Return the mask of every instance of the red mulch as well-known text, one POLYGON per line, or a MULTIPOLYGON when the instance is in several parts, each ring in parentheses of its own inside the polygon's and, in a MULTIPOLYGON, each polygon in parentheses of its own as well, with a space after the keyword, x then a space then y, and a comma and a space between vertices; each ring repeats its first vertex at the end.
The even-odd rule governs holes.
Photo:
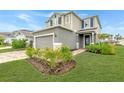
POLYGON ((36 58, 31 58, 33 59, 28 59, 29 64, 30 63, 37 69, 41 72, 45 74, 49 74, 54 75, 63 74, 69 71, 74 68, 75 68, 76 64, 75 60, 71 60, 71 61, 65 63, 61 62, 58 63, 58 66, 52 69, 44 62, 46 61, 36 58))

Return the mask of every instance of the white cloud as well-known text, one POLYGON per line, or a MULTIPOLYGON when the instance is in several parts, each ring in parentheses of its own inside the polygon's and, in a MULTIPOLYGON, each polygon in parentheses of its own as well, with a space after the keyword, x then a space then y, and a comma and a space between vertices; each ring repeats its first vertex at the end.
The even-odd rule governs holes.
POLYGON ((107 25, 109 26, 104 26, 102 30, 103 33, 107 33, 112 34, 114 35, 119 33, 120 34, 124 36, 124 32, 123 34, 124 30, 124 27, 122 26, 118 26, 112 25, 114 26, 110 25, 107 25))
POLYGON ((36 16, 45 17, 49 17, 55 12, 45 13, 41 12, 43 13, 35 13, 32 15, 36 16))
POLYGON ((6 23, 0 23, 0 33, 1 31, 4 32, 8 32, 9 31, 10 32, 21 28, 17 26, 12 24, 6 23))
POLYGON ((25 22, 29 23, 33 23, 34 21, 30 15, 24 14, 21 14, 17 15, 18 18, 25 21, 25 22))
POLYGON ((122 21, 110 24, 106 23, 108 22, 103 22, 106 24, 103 24, 103 27, 102 32, 105 33, 113 34, 114 35, 119 33, 120 34, 124 36, 124 21, 122 19, 122 21))

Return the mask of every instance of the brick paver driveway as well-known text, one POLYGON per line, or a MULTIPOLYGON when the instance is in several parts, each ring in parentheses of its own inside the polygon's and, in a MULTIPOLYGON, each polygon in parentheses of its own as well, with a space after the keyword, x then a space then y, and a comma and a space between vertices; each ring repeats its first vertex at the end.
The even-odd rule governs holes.
POLYGON ((25 51, 16 51, 12 52, 0 53, 0 63, 3 63, 15 60, 23 59, 27 58, 27 54, 26 56, 25 51))

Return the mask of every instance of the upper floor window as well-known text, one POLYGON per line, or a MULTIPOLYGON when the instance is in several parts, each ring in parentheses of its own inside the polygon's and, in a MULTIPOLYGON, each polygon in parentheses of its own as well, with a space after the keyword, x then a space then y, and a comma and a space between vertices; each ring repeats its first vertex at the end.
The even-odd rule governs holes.
POLYGON ((88 23, 85 22, 85 28, 88 27, 88 23))
POLYGON ((56 15, 53 16, 56 18, 56 15))
POLYGON ((65 20, 66 23, 69 23, 69 15, 66 15, 65 20))
POLYGON ((82 28, 84 28, 84 21, 82 21, 82 28))
POLYGON ((61 24, 61 17, 59 17, 58 20, 58 24, 61 24))
POLYGON ((53 21, 51 19, 50 21, 50 26, 54 25, 53 24, 53 21))
POLYGON ((93 22, 94 24, 94 19, 92 17, 90 20, 90 27, 93 27, 94 26, 93 22))

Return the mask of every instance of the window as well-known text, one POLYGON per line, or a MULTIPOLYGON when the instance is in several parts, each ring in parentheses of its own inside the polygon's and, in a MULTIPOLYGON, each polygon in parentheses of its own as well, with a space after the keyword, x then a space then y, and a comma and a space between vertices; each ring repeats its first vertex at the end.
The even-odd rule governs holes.
POLYGON ((58 24, 61 24, 61 17, 59 17, 58 20, 58 24))
POLYGON ((53 24, 53 21, 51 19, 50 21, 50 26, 54 25, 53 24))
POLYGON ((67 14, 66 19, 66 23, 69 23, 69 16, 67 14))
POLYGON ((89 26, 88 25, 85 21, 85 28, 89 26))
POLYGON ((54 17, 56 18, 56 14, 54 17))
POLYGON ((82 21, 82 28, 84 28, 84 21, 82 21))
POLYGON ((84 28, 88 28, 89 26, 89 20, 87 19, 85 20, 84 21, 84 28))
POLYGON ((93 25, 94 21, 92 17, 90 20, 90 27, 91 27, 95 26, 93 25))

